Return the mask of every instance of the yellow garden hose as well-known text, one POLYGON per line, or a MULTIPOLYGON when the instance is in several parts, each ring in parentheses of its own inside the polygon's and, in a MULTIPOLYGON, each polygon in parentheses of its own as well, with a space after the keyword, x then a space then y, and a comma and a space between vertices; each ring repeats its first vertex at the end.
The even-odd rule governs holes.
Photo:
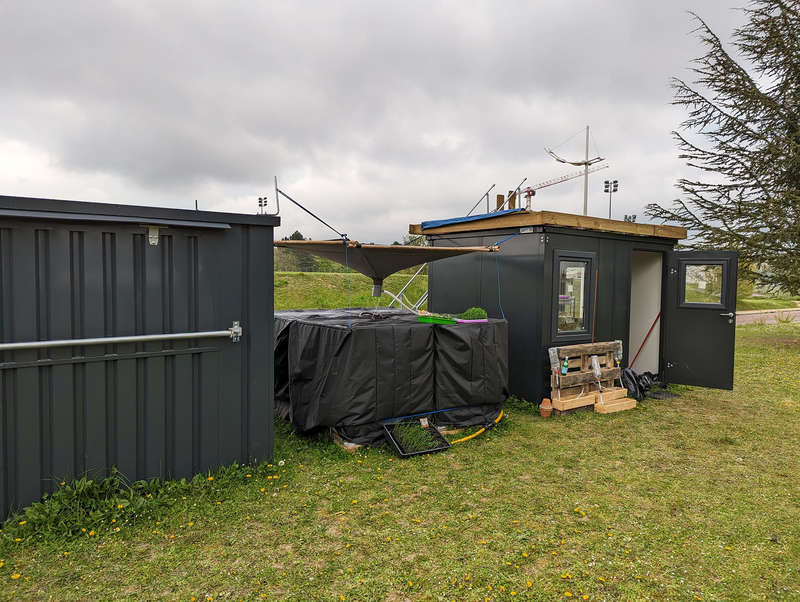
MULTIPOLYGON (((483 427, 472 434, 467 436, 451 442, 451 445, 467 441, 476 437, 480 435, 486 431, 488 427, 483 427)), ((493 421, 495 425, 499 423, 503 415, 503 410, 501 409, 499 414, 497 418, 493 421)))

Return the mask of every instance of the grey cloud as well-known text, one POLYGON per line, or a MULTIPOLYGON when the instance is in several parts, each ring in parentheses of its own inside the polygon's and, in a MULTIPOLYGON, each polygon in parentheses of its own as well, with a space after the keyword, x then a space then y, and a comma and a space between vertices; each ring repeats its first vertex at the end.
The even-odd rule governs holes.
MULTIPOLYGON (((563 3, 553 2, 455 2, 217 3, 105 2, 53 3, 10 2, 0 5, 0 74, 0 139, 19 140, 50 153, 56 166, 67 173, 105 174, 122 182, 113 191, 129 190, 130 198, 97 200, 176 203, 207 193, 214 208, 250 210, 243 198, 268 192, 273 173, 297 193, 348 224, 347 228, 379 239, 397 239, 410 221, 462 212, 494 181, 499 192, 512 187, 526 174, 532 183, 567 171, 543 154, 542 146, 556 144, 587 123, 624 184, 619 206, 634 208, 672 193, 664 188, 680 171, 669 134, 680 118, 670 111, 669 76, 685 74, 690 59, 699 53, 685 5, 636 1, 563 3)), ((725 39, 740 18, 730 1, 706 2, 697 9, 725 39)), ((536 201, 577 211, 582 195, 578 181, 543 191, 536 201)), ((296 210, 285 208, 286 229, 327 235, 296 210)), ((601 172, 593 181, 592 203, 602 208, 601 172)), ((580 137, 563 151, 581 153, 580 137)), ((58 191, 30 190, 31 194, 59 196, 58 191)))

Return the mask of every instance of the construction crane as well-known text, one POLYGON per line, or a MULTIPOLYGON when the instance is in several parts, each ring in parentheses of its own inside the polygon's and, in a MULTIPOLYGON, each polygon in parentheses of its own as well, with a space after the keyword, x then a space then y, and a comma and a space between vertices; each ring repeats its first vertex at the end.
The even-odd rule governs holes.
POLYGON ((526 188, 522 191, 526 198, 526 208, 530 210, 530 200, 535 194, 537 190, 557 184, 586 175, 586 173, 591 173, 605 169, 609 167, 608 163, 589 167, 588 171, 583 170, 567 174, 547 180, 526 188))

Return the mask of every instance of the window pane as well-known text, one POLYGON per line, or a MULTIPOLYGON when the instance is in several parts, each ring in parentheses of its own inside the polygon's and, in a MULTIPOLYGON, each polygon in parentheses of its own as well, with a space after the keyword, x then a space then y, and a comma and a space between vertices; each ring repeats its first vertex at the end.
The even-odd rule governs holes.
POLYGON ((558 305, 558 332, 566 332, 586 329, 585 318, 585 299, 586 277, 588 269, 588 261, 560 261, 560 279, 558 305))
POLYGON ((685 279, 684 302, 691 303, 722 304, 722 280, 723 272, 722 265, 685 265, 685 279))

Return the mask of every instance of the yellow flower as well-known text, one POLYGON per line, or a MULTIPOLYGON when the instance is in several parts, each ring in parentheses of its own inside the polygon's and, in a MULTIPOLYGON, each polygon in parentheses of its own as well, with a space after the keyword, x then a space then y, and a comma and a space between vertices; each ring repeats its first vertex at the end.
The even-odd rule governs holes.
POLYGON ((528 588, 532 587, 532 582, 527 580, 526 585, 528 588))
POLYGON ((479 542, 483 545, 486 545, 487 543, 487 541, 485 540, 481 540, 481 542, 479 542))
POLYGON ((340 601, 344 601, 345 600, 345 596, 344 595, 340 595, 339 598, 340 601))
POLYGON ((565 591, 564 594, 565 597, 571 597, 574 595, 571 592, 567 591, 565 591))
POLYGON ((598 580, 601 582, 605 582, 605 579, 602 577, 598 577, 598 580))
POLYGON ((189 527, 194 526, 195 523, 192 521, 190 521, 187 523, 189 527))
POLYGON ((117 504, 117 509, 122 509, 123 507, 123 505, 121 504, 117 504))
POLYGON ((212 476, 210 476, 206 479, 210 482, 214 480, 214 477, 212 476))
MULTIPOLYGON (((21 520, 23 521, 19 521, 19 523, 18 523, 20 526, 25 525, 27 521, 25 520, 21 520)), ((731 548, 726 548, 729 549, 731 548)))
POLYGON ((358 502, 358 500, 357 499, 353 499, 352 502, 352 504, 357 504, 358 502))
POLYGON ((113 523, 111 524, 116 523, 116 519, 112 519, 111 521, 113 523))
POLYGON ((21 574, 17 573, 15 573, 11 575, 11 579, 14 580, 16 580, 20 578, 21 576, 21 574))
POLYGON ((408 584, 409 587, 413 587, 413 581, 409 581, 408 584))
POLYGON ((121 531, 120 530, 120 527, 115 527, 114 531, 117 532, 121 531))
POLYGON ((90 530, 89 532, 89 536, 93 536, 95 535, 95 531, 94 530, 90 530))
POLYGON ((81 528, 81 532, 85 532, 84 533, 86 532, 86 528, 81 528))
POLYGON ((20 538, 15 538, 14 541, 16 542, 20 542, 23 540, 20 538))
POLYGON ((265 492, 265 488, 263 486, 260 490, 260 492, 263 492, 261 493, 265 492))
POLYGON ((246 473, 246 478, 251 478, 252 476, 249 472, 247 475, 246 473))
POLYGON ((527 558, 528 557, 528 553, 527 552, 523 552, 522 555, 522 556, 527 558))
POLYGON ((66 482, 64 481, 63 480, 60 484, 61 486, 65 486, 66 482))
POLYGON ((582 597, 583 600, 588 600, 589 598, 590 597, 586 594, 585 593, 582 597))
MULTIPOLYGON (((733 548, 729 546, 725 546, 724 549, 728 551, 731 551, 732 549, 733 548)), ((19 523, 22 524, 25 522, 23 520, 23 523, 19 523)))

